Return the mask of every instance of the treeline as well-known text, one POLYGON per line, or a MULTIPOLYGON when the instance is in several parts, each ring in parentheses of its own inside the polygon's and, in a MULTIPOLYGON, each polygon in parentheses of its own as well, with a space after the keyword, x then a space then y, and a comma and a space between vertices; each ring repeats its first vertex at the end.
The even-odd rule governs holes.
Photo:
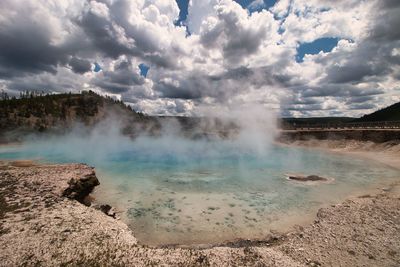
POLYGON ((25 92, 21 92, 20 98, 13 97, 11 98, 4 97, 0 106, 2 117, 6 117, 11 114, 15 117, 23 117, 28 118, 32 116, 40 118, 44 116, 50 115, 64 119, 66 118, 68 110, 72 107, 76 107, 77 116, 86 114, 90 116, 96 115, 98 106, 100 103, 99 99, 91 97, 90 98, 78 97, 81 95, 72 93, 62 94, 44 94, 31 91, 27 91, 25 92))
POLYGON ((21 109, 21 105, 25 109, 24 116, 28 116, 31 114, 35 116, 49 115, 50 114, 63 117, 66 111, 69 107, 76 106, 80 107, 77 111, 78 114, 83 114, 85 113, 90 116, 95 114, 97 112, 96 107, 103 104, 103 102, 107 102, 110 104, 116 104, 135 113, 143 116, 144 114, 137 112, 130 106, 126 104, 122 101, 108 96, 102 96, 90 90, 79 93, 63 93, 59 94, 51 93, 46 93, 43 91, 26 91, 20 92, 19 97, 11 97, 2 89, 0 96, 1 103, 0 108, 3 112, 8 111, 11 109, 21 109))
POLYGON ((125 113, 140 118, 144 116, 142 113, 137 113, 128 105, 121 101, 108 96, 104 97, 99 95, 92 91, 83 91, 80 93, 72 93, 52 94, 35 91, 25 91, 20 93, 19 97, 10 97, 2 90, 0 105, 0 126, 2 130, 23 127, 31 128, 42 131, 55 125, 64 125, 71 121, 80 121, 86 123, 90 123, 95 118, 96 120, 100 109, 106 105, 110 107, 117 107, 125 113))
MULTIPOLYGON (((25 91, 21 91, 19 95, 19 99, 26 98, 42 97, 41 96, 49 95, 49 93, 45 93, 44 91, 38 91, 34 90, 30 91, 31 90, 27 90, 25 91)), ((18 98, 15 96, 10 97, 7 92, 6 92, 3 90, 1 90, 0 95, 0 100, 13 100, 18 98)))
POLYGON ((367 122, 388 121, 400 121, 400 102, 399 102, 392 105, 379 110, 370 114, 365 115, 354 121, 359 122, 367 122))

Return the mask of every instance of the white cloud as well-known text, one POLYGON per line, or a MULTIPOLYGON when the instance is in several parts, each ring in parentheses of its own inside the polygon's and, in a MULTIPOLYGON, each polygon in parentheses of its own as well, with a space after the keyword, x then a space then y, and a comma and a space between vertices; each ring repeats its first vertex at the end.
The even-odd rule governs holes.
POLYGON ((214 17, 215 19, 216 15, 215 7, 218 3, 218 0, 191 0, 193 1, 189 1, 188 14, 187 19, 187 23, 189 31, 193 34, 199 34, 200 30, 200 28, 204 22, 208 23, 207 22, 210 18, 214 17))
MULTIPOLYGON (((62 1, 4 0, 0 4, 0 36, 4 41, 0 46, 0 87, 16 91, 34 86, 54 91, 80 90, 82 87, 117 95, 130 103, 139 110, 151 114, 194 114, 201 111, 203 107, 222 106, 230 107, 254 103, 281 109, 285 115, 307 115, 358 114, 365 107, 377 106, 377 99, 385 104, 395 99, 399 89, 399 31, 395 26, 397 5, 388 6, 380 1, 279 0, 272 9, 251 13, 232 0, 194 0, 189 2, 189 12, 186 24, 191 35, 187 37, 186 28, 173 25, 180 13, 175 0, 96 0, 91 1, 67 0, 62 1), (323 37, 337 37, 341 39, 331 52, 305 56, 303 64, 295 61, 296 49, 300 43, 313 41, 323 37), (99 62, 104 71, 98 73, 84 72, 88 62, 99 62), (140 62, 150 66, 147 78, 140 77, 137 66, 140 62), (77 70, 84 74, 74 73, 70 68, 73 62, 77 70), (29 46, 22 45, 31 39, 29 46), (392 23, 386 23, 386 16, 392 23)), ((261 4, 260 0, 252 4, 261 4)))

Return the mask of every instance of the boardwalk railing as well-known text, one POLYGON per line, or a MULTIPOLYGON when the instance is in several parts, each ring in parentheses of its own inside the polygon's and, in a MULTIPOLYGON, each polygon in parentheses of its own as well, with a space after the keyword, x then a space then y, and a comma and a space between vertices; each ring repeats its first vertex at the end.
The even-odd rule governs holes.
POLYGON ((302 123, 298 124, 294 123, 285 123, 282 125, 282 129, 287 130, 324 130, 347 129, 400 129, 400 121, 385 121, 381 122, 358 122, 336 123, 312 124, 306 124, 302 123))

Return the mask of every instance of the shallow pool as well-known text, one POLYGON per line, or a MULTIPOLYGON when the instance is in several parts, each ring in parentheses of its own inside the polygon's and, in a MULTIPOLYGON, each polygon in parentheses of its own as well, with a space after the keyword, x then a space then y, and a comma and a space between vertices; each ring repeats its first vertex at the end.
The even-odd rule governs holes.
POLYGON ((72 138, 55 138, 35 140, 16 146, 0 147, 0 159, 35 159, 45 162, 84 162, 95 167, 101 184, 94 196, 101 202, 105 202, 117 207, 123 220, 132 228, 140 242, 151 245, 168 244, 185 244, 219 242, 241 238, 262 238, 270 229, 283 230, 292 225, 307 222, 319 207, 342 200, 346 197, 382 184, 386 184, 400 177, 399 171, 383 165, 357 158, 314 150, 267 145, 261 149, 243 146, 234 141, 212 141, 165 138, 144 138, 133 141, 123 138, 119 140, 72 138), (333 179, 333 182, 308 184, 286 180, 286 173, 313 174, 333 179))

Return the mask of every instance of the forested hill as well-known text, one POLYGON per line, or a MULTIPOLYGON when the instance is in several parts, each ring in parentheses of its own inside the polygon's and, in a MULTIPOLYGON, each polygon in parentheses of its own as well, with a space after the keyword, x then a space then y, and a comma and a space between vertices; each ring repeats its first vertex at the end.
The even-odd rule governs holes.
POLYGON ((42 131, 67 128, 79 122, 85 125, 90 126, 95 124, 111 114, 125 120, 132 122, 143 122, 147 118, 142 114, 136 112, 122 102, 111 98, 102 96, 90 91, 79 94, 66 93, 64 94, 51 94, 43 95, 30 92, 22 93, 20 98, 10 98, 3 95, 0 101, 0 131, 3 132, 17 129, 29 131, 42 131))
POLYGON ((360 118, 355 120, 357 122, 367 122, 388 121, 399 121, 400 119, 400 102, 399 102, 392 105, 377 111, 370 114, 365 115, 360 118))
POLYGON ((329 125, 344 125, 348 123, 363 122, 381 122, 400 121, 400 102, 399 102, 392 105, 372 113, 363 116, 359 118, 347 117, 319 117, 311 118, 281 118, 281 127, 285 129, 292 129, 298 127, 303 127, 316 126, 323 127, 329 125))
POLYGON ((132 108, 120 101, 115 100, 109 97, 104 97, 90 91, 79 94, 53 94, 43 95, 30 92, 25 92, 18 98, 10 98, 3 94, 0 101, 0 142, 17 141, 23 139, 24 135, 37 132, 58 133, 64 133, 79 123, 89 126, 88 129, 97 124, 105 121, 108 127, 119 127, 123 134, 131 137, 135 137, 142 134, 159 135, 163 129, 163 125, 172 125, 164 130, 180 130, 180 133, 189 138, 211 138, 218 137, 225 138, 232 133, 236 135, 238 127, 231 121, 225 121, 215 118, 172 117, 164 116, 146 116, 141 113, 135 112, 132 108), (112 124, 115 120, 118 124, 112 124), (111 121, 106 119, 111 117, 111 121))

